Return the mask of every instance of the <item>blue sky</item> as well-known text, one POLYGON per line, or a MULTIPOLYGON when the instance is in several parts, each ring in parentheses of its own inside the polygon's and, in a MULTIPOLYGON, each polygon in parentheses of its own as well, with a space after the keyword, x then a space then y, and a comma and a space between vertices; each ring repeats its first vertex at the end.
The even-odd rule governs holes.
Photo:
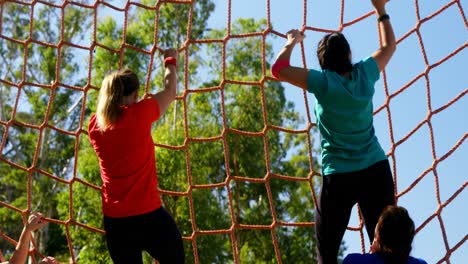
MULTIPOLYGON (((468 119, 462 115, 468 113, 468 74, 465 73, 468 51, 465 47, 453 57, 428 71, 429 91, 425 77, 420 78, 390 101, 390 111, 394 142, 398 142, 428 117, 429 105, 433 111, 446 104, 460 94, 465 93, 457 102, 445 110, 432 116, 431 121, 434 138, 434 149, 432 147, 429 127, 426 123, 395 149, 396 172, 398 193, 405 190, 434 163, 433 149, 436 159, 443 156, 468 133, 468 119)), ((408 208, 417 228, 438 210, 437 188, 440 192, 440 203, 445 203, 452 195, 468 181, 468 143, 466 139, 454 153, 436 166, 437 178, 432 171, 423 177, 416 186, 399 198, 398 204, 408 208)), ((440 214, 442 222, 436 216, 418 233, 414 241, 412 254, 425 259, 430 263, 435 263, 445 256, 447 251, 444 243, 441 224, 445 227, 449 249, 468 235, 468 211, 466 207, 468 200, 468 193, 465 188, 440 214)), ((420 24, 419 30, 426 53, 429 66, 434 64, 468 42, 468 26, 464 23, 459 7, 455 4, 430 20, 420 24)), ((399 43, 397 51, 387 67, 387 79, 389 94, 394 93, 421 74, 425 72, 427 68, 417 34, 413 33, 399 43)), ((351 45, 355 62, 370 55, 378 46, 378 35, 376 17, 372 16, 343 29, 351 45)), ((293 28, 301 28, 304 22, 304 2, 300 0, 271 0, 270 4, 272 25, 275 30, 284 33, 293 28)), ((341 0, 314 1, 308 0, 306 14, 307 26, 335 30, 339 30, 341 0)), ((398 40, 415 28, 418 23, 415 1, 393 0, 386 6, 390 17, 398 40)), ((241 18, 267 19, 267 0, 231 0, 231 21, 241 18)), ((389 130, 388 112, 384 110, 375 115, 375 126, 377 135, 382 145, 387 152, 391 149, 392 142, 389 130)), ((348 22, 372 11, 371 1, 345 1, 344 14, 344 23, 348 22)), ((307 67, 319 68, 315 55, 317 42, 323 34, 318 32, 306 31, 305 48, 307 67)), ((216 9, 209 21, 209 28, 227 28, 228 1, 216 0, 216 9)), ((424 19, 452 1, 427 1, 418 1, 420 18, 424 19)), ((290 85, 285 84, 288 99, 295 102, 296 108, 305 117, 305 109, 302 91, 290 85)), ((344 238, 348 248, 347 253, 361 251, 359 232, 347 231, 344 238)), ((468 263, 468 243, 464 243, 450 258, 451 263, 468 263)), ((386 100, 382 75, 377 85, 373 108, 378 109, 386 100)), ((266 38, 273 43, 275 55, 285 42, 284 38, 266 38)), ((296 49, 290 62, 295 65, 302 65, 300 49, 296 49)), ((351 227, 358 224, 356 207, 350 222, 351 227)), ((460 0, 464 12, 468 12, 468 1, 460 0)), ((307 97, 312 112, 314 99, 312 94, 307 97)))

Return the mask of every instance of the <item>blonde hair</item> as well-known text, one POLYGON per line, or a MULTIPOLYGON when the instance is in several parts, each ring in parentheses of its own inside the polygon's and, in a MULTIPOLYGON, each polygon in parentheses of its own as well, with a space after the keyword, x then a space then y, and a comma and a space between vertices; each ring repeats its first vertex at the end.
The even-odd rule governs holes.
POLYGON ((129 69, 124 69, 112 73, 106 76, 103 81, 99 92, 96 116, 98 125, 100 130, 103 131, 113 125, 120 117, 122 110, 121 106, 123 102, 123 97, 130 95, 139 88, 139 83, 137 75, 129 69))

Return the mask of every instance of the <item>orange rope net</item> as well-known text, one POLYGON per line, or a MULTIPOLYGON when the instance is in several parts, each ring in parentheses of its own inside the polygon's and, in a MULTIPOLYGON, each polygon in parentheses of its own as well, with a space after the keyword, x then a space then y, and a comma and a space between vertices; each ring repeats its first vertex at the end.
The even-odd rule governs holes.
MULTIPOLYGON (((190 94, 216 92, 223 94, 226 85, 233 84, 261 87, 261 104, 263 115, 263 130, 259 132, 249 132, 227 127, 223 95, 221 100, 223 127, 221 135, 209 138, 191 138, 186 124, 184 129, 185 140, 182 146, 170 146, 155 142, 156 147, 185 151, 186 172, 188 177, 188 189, 184 191, 161 190, 163 195, 188 197, 193 233, 183 238, 192 244, 195 262, 199 263, 199 253, 196 238, 204 235, 223 234, 230 236, 234 263, 239 263, 239 250, 236 238, 236 229, 266 230, 270 232, 278 263, 283 263, 274 227, 313 227, 315 222, 283 222, 277 217, 269 181, 274 178, 284 180, 308 183, 310 190, 310 199, 316 200, 317 194, 314 190, 313 182, 315 177, 321 177, 320 173, 312 168, 313 163, 311 143, 315 134, 311 132, 316 126, 311 117, 308 98, 305 90, 303 93, 307 124, 306 128, 301 130, 293 130, 268 123, 264 86, 265 82, 274 80, 269 73, 269 65, 265 59, 266 38, 274 36, 285 38, 285 33, 274 30, 271 25, 271 0, 266 0, 267 29, 261 31, 237 35, 231 33, 231 7, 233 0, 228 1, 227 31, 225 37, 218 39, 190 39, 191 23, 187 27, 187 41, 178 48, 180 52, 189 49, 191 45, 211 43, 222 45, 222 81, 220 86, 191 89, 188 85, 188 55, 185 56, 183 77, 185 85, 177 98, 177 102, 184 105, 184 124, 188 123, 187 106, 187 98, 190 94), (224 182, 213 184, 193 184, 188 147, 190 143, 201 142, 222 141, 227 167, 230 163, 226 136, 228 132, 250 137, 257 137, 263 139, 267 174, 262 178, 251 178, 232 174, 226 168, 227 176, 224 182), (308 178, 271 173, 268 141, 267 136, 268 131, 306 135, 310 168, 308 178), (263 78, 257 81, 245 81, 231 80, 226 77, 226 46, 232 39, 257 37, 262 39, 262 62, 263 78), (269 204, 273 221, 269 224, 247 224, 237 223, 229 184, 234 181, 264 184, 267 191, 269 204), (231 221, 230 228, 218 230, 199 230, 194 219, 195 214, 192 192, 198 189, 211 189, 220 187, 227 188, 231 221)), ((92 85, 90 81, 82 86, 73 86, 60 82, 61 51, 66 45, 89 53, 88 80, 92 78, 93 51, 98 47, 120 55, 120 66, 123 62, 124 49, 128 48, 147 55, 151 57, 150 70, 153 66, 153 59, 163 48, 155 44, 151 50, 138 49, 126 42, 126 28, 129 10, 136 7, 152 10, 159 16, 159 11, 162 5, 167 3, 191 6, 188 21, 192 21, 194 0, 182 0, 159 1, 152 7, 129 1, 123 8, 115 6, 104 0, 96 1, 86 5, 83 1, 64 1, 60 3, 51 3, 39 0, 28 1, 2 0, 0 15, 0 23, 6 18, 16 15, 5 13, 5 5, 27 6, 30 10, 29 24, 29 36, 24 39, 16 39, 0 24, 0 41, 8 44, 15 45, 24 50, 23 58, 15 58, 22 61, 20 81, 14 81, 8 76, 0 76, 0 84, 18 89, 9 120, 2 118, 0 122, 2 137, 0 148, 0 165, 21 170, 27 175, 27 208, 17 207, 0 199, 0 207, 23 214, 31 210, 32 174, 36 173, 49 177, 52 181, 69 186, 69 216, 68 220, 48 219, 53 223, 65 226, 71 261, 76 262, 70 231, 71 226, 79 226, 94 232, 104 234, 102 230, 76 220, 73 211, 73 185, 80 183, 99 192, 101 188, 78 177, 75 163, 69 180, 62 175, 55 175, 37 166, 42 144, 36 144, 31 166, 18 164, 5 155, 8 145, 9 134, 13 129, 22 128, 37 132, 39 143, 47 129, 75 138, 75 160, 78 156, 80 143, 79 138, 87 135, 85 120, 86 99, 89 92, 99 88, 92 85), (61 30, 57 44, 33 38, 35 8, 39 4, 62 9, 61 26, 65 27, 63 15, 66 6, 74 6, 94 12, 93 33, 90 46, 81 46, 66 40, 61 30), (49 124, 52 106, 58 87, 78 91, 84 94, 79 127, 74 133, 49 124), (57 57, 54 82, 50 84, 39 84, 29 81, 27 68, 29 57, 27 50, 32 43, 55 50, 57 57), (35 124, 19 121, 16 117, 22 107, 20 97, 21 92, 26 86, 50 90, 43 123, 35 124), (102 44, 96 33, 99 5, 125 14, 122 39, 115 39, 116 43, 122 43, 116 48, 102 44)), ((391 144, 388 154, 392 161, 395 182, 398 178, 398 174, 395 150, 402 145, 423 126, 428 125, 429 131, 433 163, 405 190, 395 190, 399 198, 410 192, 428 174, 433 173, 436 188, 437 210, 417 227, 417 232, 421 231, 427 224, 435 219, 439 222, 446 253, 437 263, 450 262, 451 255, 465 244, 468 234, 454 245, 450 246, 444 222, 440 213, 463 192, 468 184, 466 180, 446 201, 442 200, 439 191, 439 183, 451 179, 439 178, 438 166, 464 144, 468 136, 467 131, 448 152, 437 156, 432 118, 465 98, 468 92, 468 87, 439 108, 433 109, 431 102, 431 84, 430 77, 432 70, 455 57, 468 46, 467 42, 435 63, 429 62, 421 33, 421 26, 441 15, 450 8, 458 10, 467 30, 468 24, 462 5, 458 0, 451 1, 435 12, 425 17, 421 17, 419 9, 419 1, 415 0, 417 25, 397 40, 399 45, 412 35, 417 37, 425 61, 425 69, 409 82, 391 93, 387 81, 391 77, 384 73, 383 78, 386 101, 377 108, 374 114, 384 113, 387 117, 391 144), (394 135, 394 121, 392 117, 390 103, 418 80, 424 81, 426 85, 428 116, 402 138, 397 140, 394 135)), ((373 11, 350 21, 345 21, 345 1, 341 0, 339 28, 333 30, 309 26, 307 22, 307 11, 310 5, 304 0, 302 26, 306 32, 325 32, 340 31, 373 16, 373 11)), ((360 233, 362 250, 365 251, 363 224, 361 220, 358 226, 347 228, 360 233)), ((304 67, 306 67, 306 56, 311 57, 302 45, 300 50, 304 67)), ((15 239, 4 233, 0 233, 1 237, 11 244, 16 244, 15 239)), ((149 22, 155 24, 154 43, 158 41, 158 25, 157 20, 149 22)), ((31 248, 30 254, 43 255, 35 248, 31 248)), ((148 74, 146 85, 146 93, 151 76, 148 74)))

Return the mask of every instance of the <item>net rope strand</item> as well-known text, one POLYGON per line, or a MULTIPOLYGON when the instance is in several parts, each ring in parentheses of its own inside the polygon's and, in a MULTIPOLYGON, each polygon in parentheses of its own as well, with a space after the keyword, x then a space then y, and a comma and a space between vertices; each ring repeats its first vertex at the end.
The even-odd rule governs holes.
MULTIPOLYGON (((0 23, 0 28, 0 40, 22 46, 23 51, 22 64, 22 79, 17 83, 5 78, 0 79, 0 84, 17 88, 10 120, 0 120, 0 125, 4 130, 0 147, 0 163, 23 171, 27 176, 27 199, 26 208, 20 208, 0 200, 0 207, 25 216, 32 208, 32 174, 37 173, 59 183, 68 185, 69 199, 69 218, 65 220, 55 219, 47 219, 53 223, 64 226, 71 260, 75 264, 76 258, 70 231, 70 227, 77 226, 104 235, 104 230, 74 220, 73 193, 73 185, 78 183, 97 191, 101 191, 101 187, 77 177, 77 165, 80 136, 86 136, 87 132, 84 123, 86 102, 89 91, 100 89, 91 85, 94 51, 97 47, 119 55, 119 64, 122 68, 126 48, 150 56, 149 71, 153 70, 153 61, 156 53, 163 50, 158 44, 159 20, 159 12, 162 4, 170 4, 190 5, 186 38, 186 42, 181 44, 178 52, 187 51, 191 45, 213 43, 222 45, 221 81, 218 86, 193 89, 189 88, 188 51, 184 55, 184 91, 177 93, 177 102, 183 104, 184 131, 185 139, 182 145, 174 146, 155 142, 155 146, 159 148, 184 151, 188 185, 187 191, 160 190, 162 195, 186 197, 189 203, 190 217, 193 233, 182 238, 192 245, 195 263, 199 263, 197 237, 206 235, 225 234, 230 236, 234 263, 239 263, 240 248, 236 236, 236 231, 241 229, 256 230, 266 230, 270 232, 277 262, 282 263, 281 252, 275 229, 279 227, 313 227, 315 222, 286 222, 278 219, 270 184, 271 178, 302 183, 307 182, 310 190, 310 197, 316 204, 317 198, 313 182, 315 177, 321 177, 320 172, 314 170, 311 142, 316 135, 310 132, 318 125, 312 121, 306 90, 302 92, 306 113, 307 124, 305 129, 290 129, 268 123, 268 112, 266 108, 265 82, 276 80, 269 75, 268 63, 266 59, 266 44, 268 36, 286 37, 285 33, 279 32, 272 28, 271 10, 271 0, 266 0, 266 12, 267 28, 260 32, 233 34, 231 30, 232 22, 232 0, 227 1, 227 31, 225 37, 218 39, 190 39, 195 0, 174 0, 158 1, 153 7, 129 1, 121 8, 104 1, 96 1, 92 4, 86 4, 79 1, 65 1, 60 5, 41 0, 29 2, 16 0, 5 0, 0 6, 0 22, 5 20, 5 4, 14 4, 30 8, 29 17, 29 35, 26 40, 10 38, 0 23), (310 172, 306 178, 275 173, 271 172, 270 158, 267 131, 287 133, 297 135, 305 134, 310 172), (260 93, 263 122, 263 129, 259 132, 245 131, 228 127, 224 97, 225 87, 231 84, 260 87, 260 93), (262 42, 262 69, 263 77, 258 81, 243 81, 228 79, 226 75, 227 59, 227 45, 230 40, 250 37, 260 37, 262 42), (221 135, 204 138, 190 137, 188 128, 187 99, 190 94, 220 92, 221 98, 222 128, 221 135), (263 141, 267 174, 262 178, 251 178, 231 173, 227 137, 228 133, 251 137, 261 137, 263 141), (248 224, 238 223, 235 215, 238 210, 233 202, 233 194, 229 184, 233 182, 242 182, 264 184, 272 217, 272 224, 248 224), (231 225, 228 229, 199 230, 195 220, 194 200, 191 195, 194 189, 226 188, 227 192, 231 225), (46 128, 75 138, 73 177, 69 180, 39 168, 38 163, 44 135, 46 128), (193 184, 189 147, 189 143, 222 141, 223 152, 226 169, 226 179, 222 183, 202 184, 193 184), (83 93, 79 125, 74 133, 50 124, 49 120, 53 102, 59 87, 83 93), (156 12, 154 23, 154 44, 151 50, 140 49, 126 42, 126 36, 129 13, 132 6, 156 12), (54 49, 57 56, 55 68, 55 81, 51 84, 40 84, 27 81, 28 47, 31 43, 54 49), (92 37, 89 47, 84 46, 67 41, 64 36, 65 20, 65 8, 69 5, 94 10, 92 37), (60 67, 62 59, 62 51, 65 46, 89 52, 88 81, 83 87, 75 86, 60 82, 60 67), (25 167, 4 156, 9 132, 16 126, 31 129, 38 134, 31 167, 25 167), (15 120, 20 108, 20 96, 26 86, 50 90, 43 122, 38 125, 15 120), (61 19, 60 37, 58 43, 54 44, 33 38, 33 22, 38 3, 46 6, 60 9, 61 19), (101 5, 124 14, 123 33, 120 40, 122 44, 117 48, 108 47, 97 40, 98 9, 101 5)), ((416 35, 425 64, 425 70, 394 92, 390 92, 388 82, 389 75, 384 70, 383 79, 385 102, 374 110, 374 116, 383 111, 387 118, 391 146, 387 155, 391 158, 395 183, 398 179, 395 150, 413 136, 423 126, 428 125, 432 160, 432 165, 424 171, 404 190, 395 190, 397 199, 410 192, 423 179, 432 172, 438 209, 417 227, 415 231, 420 232, 432 221, 436 219, 439 224, 446 253, 437 263, 450 262, 450 256, 467 242, 468 234, 451 247, 444 220, 441 212, 460 195, 468 185, 467 180, 444 201, 440 198, 440 179, 438 166, 464 144, 468 136, 468 131, 443 155, 437 156, 432 118, 467 97, 468 87, 437 109, 432 108, 430 74, 433 69, 445 63, 467 48, 468 41, 432 65, 429 61, 420 29, 422 25, 442 14, 452 7, 458 10, 466 29, 468 29, 468 22, 460 0, 452 0, 427 17, 421 17, 419 0, 414 0, 417 21, 416 25, 397 40, 397 46, 410 36, 416 35), (428 112, 426 118, 399 140, 395 139, 390 103, 393 100, 419 80, 425 81, 428 112)), ((320 28, 307 25, 307 8, 315 8, 303 0, 302 30, 306 32, 328 33, 342 30, 375 15, 373 11, 349 21, 345 21, 345 0, 340 1, 339 29, 320 28)), ((363 222, 361 217, 358 226, 349 226, 347 230, 359 232, 362 251, 366 250, 364 239, 363 222)), ((302 42, 300 52, 303 67, 307 69, 306 60, 306 51, 302 42)), ((0 231, 0 237, 14 246, 17 242, 7 234, 0 231)), ((152 74, 148 74, 145 81, 145 93, 148 93, 152 74)), ((44 256, 34 247, 30 251, 31 255, 44 256)))

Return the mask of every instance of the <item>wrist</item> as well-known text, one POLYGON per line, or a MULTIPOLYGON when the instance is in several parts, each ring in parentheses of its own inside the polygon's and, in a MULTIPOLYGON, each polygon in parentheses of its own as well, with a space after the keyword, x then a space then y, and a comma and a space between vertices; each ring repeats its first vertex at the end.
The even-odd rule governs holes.
POLYGON ((284 59, 275 61, 275 62, 272 66, 271 71, 272 77, 273 75, 276 79, 280 79, 279 73, 282 69, 290 66, 289 57, 288 59, 284 59))
POLYGON ((390 19, 390 16, 387 14, 383 14, 378 17, 378 22, 382 22, 390 19))
POLYGON ((177 59, 174 57, 166 57, 164 60, 164 67, 168 67, 170 65, 177 66, 177 59))
POLYGON ((375 10, 378 17, 382 16, 383 15, 387 14, 385 7, 381 7, 383 8, 376 8, 375 10))
POLYGON ((35 229, 33 227, 29 226, 25 226, 23 230, 25 232, 26 232, 30 233, 35 231, 35 229))
POLYGON ((292 39, 290 40, 288 40, 285 45, 285 47, 294 47, 297 43, 298 42, 292 39))

